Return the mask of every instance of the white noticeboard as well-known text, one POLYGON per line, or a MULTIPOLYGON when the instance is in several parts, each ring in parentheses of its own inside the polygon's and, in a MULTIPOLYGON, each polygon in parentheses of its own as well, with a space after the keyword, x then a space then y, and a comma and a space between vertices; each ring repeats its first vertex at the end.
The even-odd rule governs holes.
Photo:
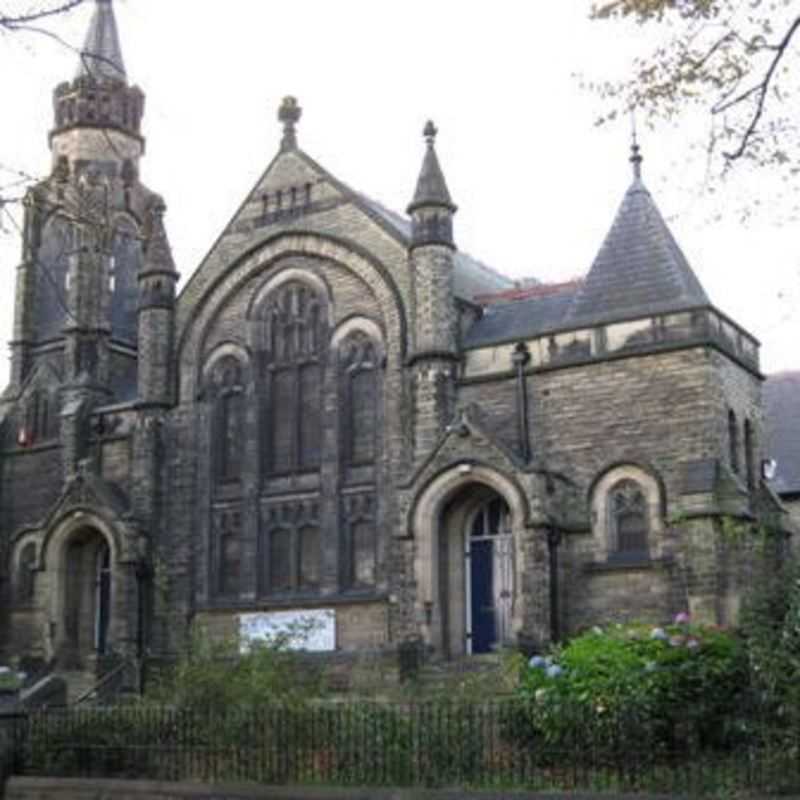
POLYGON ((283 611, 241 614, 239 618, 239 631, 242 652, 247 652, 252 642, 274 642, 285 637, 285 646, 290 650, 316 652, 329 652, 335 650, 335 609, 315 609, 300 611, 283 611))

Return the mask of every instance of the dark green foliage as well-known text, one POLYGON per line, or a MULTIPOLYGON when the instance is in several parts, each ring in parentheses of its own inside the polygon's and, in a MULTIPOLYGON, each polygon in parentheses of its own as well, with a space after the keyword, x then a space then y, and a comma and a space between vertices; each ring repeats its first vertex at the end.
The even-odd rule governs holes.
POLYGON ((618 625, 590 631, 576 638, 550 658, 536 660, 524 667, 519 692, 530 701, 532 735, 546 742, 588 742, 623 737, 638 747, 644 740, 652 747, 673 750, 689 745, 688 738, 698 738, 705 744, 722 744, 733 730, 729 724, 735 717, 746 682, 746 660, 741 641, 734 635, 722 630, 682 622, 662 628, 640 625, 618 625))

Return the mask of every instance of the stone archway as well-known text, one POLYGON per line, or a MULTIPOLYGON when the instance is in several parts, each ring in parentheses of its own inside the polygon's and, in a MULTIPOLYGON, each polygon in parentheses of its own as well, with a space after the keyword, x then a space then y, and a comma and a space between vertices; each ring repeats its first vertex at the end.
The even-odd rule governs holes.
MULTIPOLYGON (((526 570, 524 543, 527 537, 527 503, 521 490, 513 480, 490 468, 472 465, 467 469, 460 465, 439 475, 421 493, 413 511, 412 530, 416 542, 414 570, 417 591, 416 614, 424 642, 438 655, 453 658, 475 651, 484 652, 515 642, 522 630, 524 619, 523 574, 526 570), (478 517, 494 504, 504 520, 490 531, 477 525, 478 517), (481 632, 481 643, 476 650, 473 641, 479 621, 476 617, 485 605, 493 628, 481 632), (505 546, 502 551, 489 542, 496 536, 505 546), (472 558, 479 559, 477 570, 472 567, 472 558), (484 593, 472 604, 476 591, 484 593)), ((527 565, 528 574, 539 572, 534 565, 527 565)))
POLYGON ((109 633, 113 617, 112 600, 115 589, 111 567, 111 551, 108 541, 96 528, 87 527, 76 530, 65 542, 62 555, 63 563, 63 603, 59 613, 61 633, 59 655, 67 664, 84 665, 88 657, 105 655, 110 646, 109 633))
POLYGON ((44 580, 48 596, 47 653, 66 669, 92 669, 103 656, 125 652, 135 638, 137 589, 133 572, 120 560, 120 547, 114 529, 93 513, 76 510, 52 528, 44 543, 44 580))

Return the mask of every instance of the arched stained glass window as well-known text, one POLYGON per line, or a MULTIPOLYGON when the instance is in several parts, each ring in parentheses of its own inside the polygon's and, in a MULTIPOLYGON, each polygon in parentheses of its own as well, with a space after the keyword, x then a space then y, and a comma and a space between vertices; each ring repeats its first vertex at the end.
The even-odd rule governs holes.
POLYGON ((609 500, 610 528, 612 535, 612 554, 622 557, 645 557, 648 552, 648 511, 646 497, 640 485, 633 480, 625 479, 614 485, 610 492, 609 500))

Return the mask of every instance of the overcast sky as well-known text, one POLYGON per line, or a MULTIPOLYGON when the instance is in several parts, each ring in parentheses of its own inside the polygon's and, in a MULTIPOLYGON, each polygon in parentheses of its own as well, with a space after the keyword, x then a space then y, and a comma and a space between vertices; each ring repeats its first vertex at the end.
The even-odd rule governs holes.
MULTIPOLYGON (((167 224, 180 272, 190 275, 277 150, 281 134, 275 115, 282 96, 296 94, 304 111, 299 128, 299 145, 342 181, 399 211, 409 203, 423 154, 422 127, 429 116, 439 125, 438 152, 458 211, 455 234, 459 247, 512 277, 534 276, 548 283, 586 274, 631 179, 629 120, 598 128, 593 124, 603 106, 599 99, 581 88, 576 72, 595 80, 627 74, 631 56, 648 46, 643 31, 587 20, 589 1, 532 2, 528 0, 406 0, 402 4, 361 0, 294 0, 284 3, 261 0, 115 0, 128 76, 146 92, 144 181, 168 201, 167 224)), ((762 341, 762 366, 768 372, 799 367, 800 266, 795 225, 776 224, 772 210, 742 225, 727 194, 708 200, 698 195, 705 164, 690 155, 689 143, 703 137, 705 119, 697 114, 671 129, 641 130, 645 180, 712 301, 762 341)), ((12 168, 38 177, 50 171, 47 132, 52 125, 52 88, 74 74, 77 57, 68 48, 40 35, 17 33, 0 37, 2 116, 0 127, 0 194, 14 196, 12 168)), ((19 238, 6 217, 0 235, 0 339, 11 338, 14 272, 19 259, 19 238)), ((79 47, 94 3, 88 2, 52 28, 67 42, 79 47)), ((761 182, 762 208, 770 205, 766 176, 755 173, 739 179, 738 193, 761 182)), ((5 383, 8 365, 0 359, 0 383, 5 383)))

